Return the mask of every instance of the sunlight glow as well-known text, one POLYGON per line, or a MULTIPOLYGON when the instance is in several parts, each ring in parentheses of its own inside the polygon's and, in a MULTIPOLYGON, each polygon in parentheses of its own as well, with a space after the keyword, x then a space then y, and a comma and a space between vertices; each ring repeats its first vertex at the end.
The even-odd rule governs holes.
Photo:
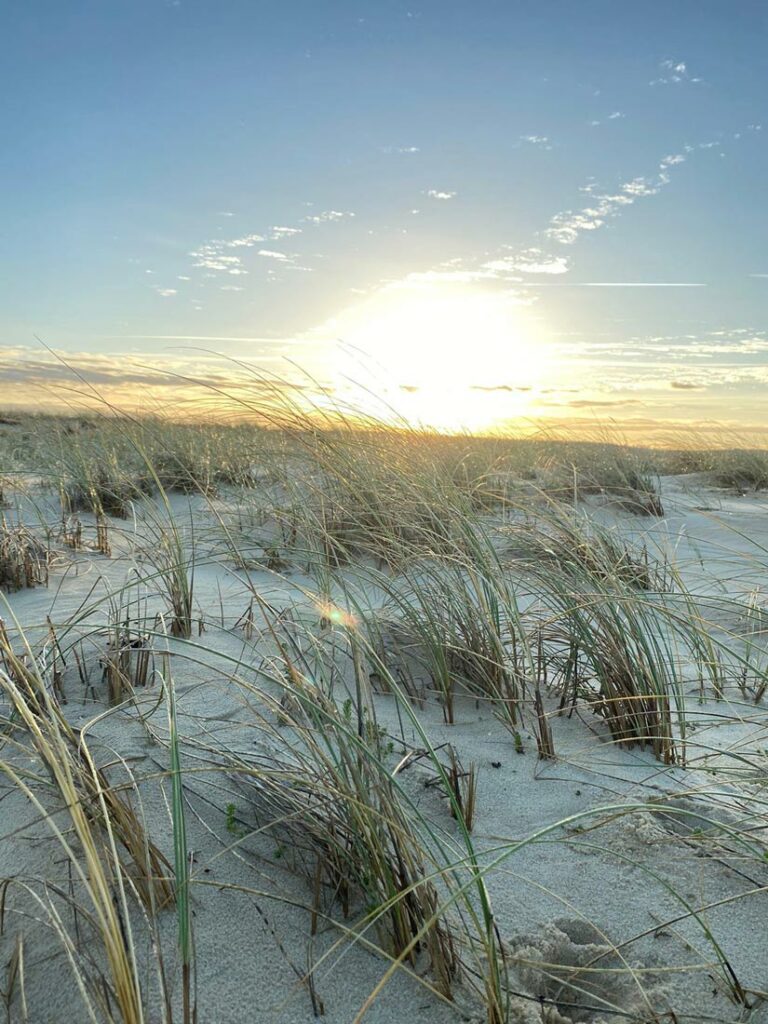
POLYGON ((349 629, 354 629, 357 625, 357 618, 350 612, 333 603, 326 601, 318 601, 315 606, 321 617, 321 627, 340 626, 349 629))
POLYGON ((463 284, 407 286, 407 282, 385 288, 324 326, 332 328, 341 342, 336 367, 337 387, 367 389, 366 411, 383 412, 371 406, 379 400, 407 418, 440 429, 482 429, 526 415, 544 368, 543 346, 525 307, 509 292, 495 292, 463 284))

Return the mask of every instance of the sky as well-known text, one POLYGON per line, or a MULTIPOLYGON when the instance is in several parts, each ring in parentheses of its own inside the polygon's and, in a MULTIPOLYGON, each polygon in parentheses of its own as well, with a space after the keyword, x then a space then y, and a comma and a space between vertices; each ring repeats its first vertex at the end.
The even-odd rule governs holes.
POLYGON ((85 378, 112 400, 168 406, 200 395, 185 377, 225 390, 227 377, 275 375, 290 393, 384 409, 445 428, 484 429, 523 422, 618 422, 631 434, 763 428, 768 384, 768 61, 768 6, 760 0, 647 0, 643 5, 603 0, 266 2, 250 0, 8 0, 2 14, 0 195, 0 406, 75 400, 85 378))

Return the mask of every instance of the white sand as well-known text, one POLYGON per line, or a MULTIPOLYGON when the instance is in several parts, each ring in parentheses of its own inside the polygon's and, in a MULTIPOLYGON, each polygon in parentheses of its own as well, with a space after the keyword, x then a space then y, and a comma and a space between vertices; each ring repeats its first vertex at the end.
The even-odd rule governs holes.
MULTIPOLYGON (((511 1020, 546 1022, 618 1020, 768 1021, 768 1011, 758 1006, 747 1016, 713 980, 716 969, 675 970, 691 964, 715 961, 712 948, 681 900, 699 909, 768 885, 768 864, 742 863, 724 837, 722 851, 698 845, 683 820, 647 808, 611 821, 603 810, 512 852, 487 877, 497 923, 510 951, 534 961, 581 965, 615 944, 622 954, 600 959, 601 975, 589 975, 596 990, 628 1018, 581 1009, 544 1009, 536 996, 558 998, 558 984, 527 968, 512 972, 513 987, 532 998, 518 1000, 511 1020)), ((557 760, 539 762, 534 737, 524 730, 525 754, 516 754, 510 735, 492 715, 467 698, 457 702, 457 724, 447 727, 435 703, 418 713, 433 743, 451 742, 465 764, 474 761, 479 769, 479 805, 474 837, 480 849, 493 850, 573 816, 611 806, 685 793, 686 807, 727 822, 737 821, 766 777, 767 705, 745 707, 738 691, 700 704, 692 686, 687 768, 664 768, 649 752, 612 747, 605 726, 587 711, 551 719, 557 760), (739 751, 756 771, 739 779, 723 761, 722 776, 702 771, 720 751, 739 751)), ((246 838, 232 851, 233 837, 226 829, 226 805, 232 801, 247 828, 249 811, 245 790, 225 777, 189 773, 190 812, 188 818, 195 869, 193 900, 200 1024, 291 1024, 314 1020, 308 991, 296 979, 342 937, 331 924, 309 943, 308 887, 275 852, 274 838, 246 838)), ((249 604, 249 592, 227 558, 214 520, 201 498, 173 498, 179 523, 194 511, 199 546, 194 599, 208 626, 199 643, 200 665, 178 656, 173 661, 187 768, 198 764, 195 744, 251 751, 259 740, 237 688, 216 676, 214 651, 253 664, 258 654, 233 625, 249 604)), ((595 517, 620 524, 623 533, 673 552, 686 582, 699 593, 744 598, 756 587, 768 588, 765 560, 757 564, 754 543, 768 545, 768 498, 727 496, 694 476, 663 480, 665 519, 650 521, 596 506, 595 517)), ((151 776, 169 765, 166 747, 150 739, 134 708, 103 714, 105 706, 85 700, 72 662, 65 676, 68 718, 79 727, 98 717, 87 733, 100 764, 121 756, 139 779, 149 833, 167 855, 173 854, 166 788, 151 776)), ((60 631, 79 608, 125 580, 136 560, 131 523, 115 523, 113 558, 69 552, 52 572, 50 586, 10 596, 11 609, 33 637, 48 615, 60 631)), ((27 939, 27 995, 33 1024, 85 1021, 64 956, 38 910, 17 894, 0 940, 0 979, 19 930, 27 939)), ((701 912, 746 988, 768 990, 768 900, 764 893, 701 912)), ((43 822, 21 829, 33 812, 7 780, 0 783, 0 876, 48 877, 66 885, 62 854, 43 822)), ((385 959, 356 945, 341 943, 317 972, 316 985, 328 1024, 348 1024, 386 969, 385 959)), ((381 992, 365 1020, 390 1024, 482 1019, 479 1007, 444 1005, 402 970, 381 992)), ((456 827, 418 762, 403 774, 403 783, 425 813, 450 836, 456 827)), ((254 571, 249 577, 269 604, 281 609, 301 600, 297 586, 315 586, 295 570, 282 582, 271 573, 254 571)), ((393 697, 378 696, 375 707, 381 724, 394 735, 400 731, 393 697)), ((164 953, 174 965, 175 918, 165 912, 164 953)), ((148 721, 161 742, 168 736, 163 708, 148 721)), ((145 712, 158 699, 155 689, 140 694, 145 712)), ((82 628, 92 630, 105 609, 97 607, 82 628)), ((406 725, 405 740, 419 746, 418 736, 406 725)), ((105 695, 96 667, 91 671, 100 697, 105 695)))

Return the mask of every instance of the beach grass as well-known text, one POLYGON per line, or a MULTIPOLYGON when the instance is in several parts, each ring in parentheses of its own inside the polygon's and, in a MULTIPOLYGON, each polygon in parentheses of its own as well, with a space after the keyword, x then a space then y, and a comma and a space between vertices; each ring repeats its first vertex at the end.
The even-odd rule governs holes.
MULTIPOLYGON (((233 930, 262 927, 252 901, 293 908, 291 940, 275 939, 276 956, 289 958, 310 1019, 321 1014, 348 957, 365 956, 380 966, 349 1019, 361 1020, 393 995, 396 976, 421 993, 435 1022, 446 1009, 494 1024, 524 1020, 691 1019, 687 1001, 714 984, 735 1015, 762 998, 719 932, 734 932, 708 895, 692 896, 634 837, 642 834, 702 857, 744 884, 723 906, 759 899, 765 886, 764 713, 768 659, 760 583, 768 568, 764 546, 731 530, 750 588, 704 587, 699 579, 666 538, 670 454, 633 449, 618 439, 444 437, 413 425, 318 419, 288 404, 272 424, 178 423, 132 417, 22 418, 2 428, 4 499, 16 503, 0 525, 0 583, 6 596, 0 638, 1 766, 9 800, 24 799, 0 842, 9 855, 25 830, 41 827, 64 859, 68 883, 45 857, 1 883, 0 919, 34 920, 68 966, 67 1011, 73 1021, 203 1023, 211 971, 204 958, 213 887, 245 900, 233 930), (587 928, 526 920, 531 887, 570 907, 563 876, 517 877, 535 847, 541 856, 604 857, 606 877, 657 889, 658 931, 682 929, 677 972, 663 983, 628 950, 650 934, 647 922, 614 941, 603 916, 616 920, 609 904, 591 906, 587 928), (515 827, 515 790, 492 782, 507 769, 589 780, 594 761, 599 793, 582 809, 574 797, 536 815, 529 802, 515 827), (719 743, 717 729, 737 726, 750 738, 719 743), (659 782, 650 803, 635 768, 659 782), (14 605, 37 587, 41 604, 14 605), (580 741, 591 751, 587 770, 577 757, 580 741), (295 948, 303 943, 308 965, 295 967, 295 948)), ((9 1019, 30 1019, 47 1004, 37 928, 9 928, 4 998, 9 1019)), ((765 487, 762 453, 743 452, 727 466, 721 450, 687 461, 685 468, 730 491, 765 487)))

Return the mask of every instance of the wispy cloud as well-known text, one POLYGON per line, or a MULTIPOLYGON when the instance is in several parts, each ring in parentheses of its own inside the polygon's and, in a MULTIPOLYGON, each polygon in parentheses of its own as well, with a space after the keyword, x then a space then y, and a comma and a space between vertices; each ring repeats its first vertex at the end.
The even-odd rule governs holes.
POLYGON ((684 364, 688 368, 692 362, 710 367, 716 373, 720 373, 723 364, 740 366, 768 352, 768 332, 745 328, 733 328, 678 335, 645 335, 621 340, 597 341, 592 337, 586 341, 566 339, 561 355, 574 355, 580 358, 593 357, 599 361, 618 359, 631 364, 631 374, 636 376, 635 359, 656 366, 666 360, 671 361, 671 365, 684 364))
POLYGON ((692 76, 685 61, 672 59, 665 59, 659 66, 660 72, 659 76, 648 83, 653 86, 658 85, 680 84, 684 83, 699 84, 704 80, 700 77, 692 76))
POLYGON ((156 292, 162 297, 166 298, 171 297, 177 295, 177 289, 171 288, 155 288, 156 292))
POLYGON ((272 240, 278 240, 283 238, 292 237, 302 233, 302 229, 300 228, 288 226, 274 226, 270 228, 269 237, 272 240))
POLYGON ((338 221, 345 219, 356 217, 355 212, 349 211, 327 210, 315 215, 310 215, 303 218, 306 223, 320 224, 338 221))
POLYGON ((430 189, 425 193, 429 197, 438 200, 450 200, 456 197, 457 193, 456 191, 443 191, 434 189, 430 189))
POLYGON ((381 147, 381 152, 389 155, 394 154, 404 155, 415 154, 421 151, 419 146, 387 146, 381 147))
MULTIPOLYGON (((401 282, 414 287, 433 284, 499 282, 519 286, 515 295, 522 305, 536 303, 535 290, 549 287, 666 289, 671 288, 706 288, 706 282, 679 280, 638 280, 558 281, 541 279, 562 277, 571 271, 571 258, 536 246, 523 248, 507 245, 495 256, 473 261, 462 258, 446 261, 429 271, 410 273, 401 282)), ((672 152, 660 157, 654 174, 638 176, 625 181, 612 191, 601 190, 595 178, 591 178, 579 189, 589 196, 588 204, 577 210, 566 210, 553 216, 541 236, 562 246, 572 247, 584 232, 593 232, 620 215, 623 210, 662 191, 671 182, 674 169, 685 163, 690 154, 708 144, 703 143, 695 146, 684 146, 681 152, 672 152)), ((430 190, 427 194, 434 198, 451 199, 455 193, 430 190)), ((616 111, 612 117, 617 120, 621 112, 616 111)))
POLYGON ((202 246, 197 250, 193 250, 189 254, 194 260, 193 267, 222 272, 235 273, 243 272, 241 268, 241 257, 227 254, 223 251, 224 247, 228 247, 228 243, 215 241, 202 246))
POLYGON ((642 404, 639 399, 625 398, 627 399, 575 399, 564 402, 551 402, 546 404, 553 406, 562 405, 572 408, 606 408, 619 407, 642 404))
POLYGON ((694 282, 626 282, 612 281, 604 282, 585 282, 565 282, 561 283, 541 282, 527 282, 526 287, 545 287, 610 288, 701 288, 706 287, 706 283, 694 282))
MULTIPOLYGON (((236 277, 250 273, 243 262, 243 255, 232 250, 255 250, 255 255, 281 264, 287 269, 291 268, 305 270, 312 268, 297 265, 297 256, 266 248, 259 247, 266 241, 279 241, 295 237, 302 234, 303 228, 291 225, 273 225, 265 232, 251 232, 231 238, 218 238, 207 242, 189 253, 193 260, 192 267, 206 271, 205 276, 212 277, 222 273, 236 277)), ((305 221, 317 224, 355 215, 350 212, 334 211, 327 211, 320 214, 303 218, 305 221)), ((239 290, 233 287, 220 289, 226 291, 234 291, 239 290)), ((190 278, 180 276, 179 280, 187 280, 190 278)))
POLYGON ((569 210, 554 216, 545 232, 545 236, 564 245, 573 245, 582 233, 596 230, 615 217, 624 208, 633 204, 638 200, 658 194, 670 181, 669 168, 684 162, 686 158, 683 154, 673 154, 664 157, 659 163, 657 174, 653 177, 638 176, 620 185, 618 191, 612 193, 594 194, 594 203, 577 211, 569 210))
POLYGON ((521 142, 547 150, 552 150, 552 145, 550 140, 547 136, 534 134, 527 135, 522 135, 519 137, 521 142))
POLYGON ((613 121, 625 118, 626 115, 620 111, 613 111, 604 118, 602 119, 597 119, 590 121, 590 126, 595 127, 599 126, 605 122, 609 121, 613 121))
POLYGON ((169 355, 148 354, 118 355, 82 352, 52 352, 18 346, 0 350, 0 376, 3 382, 0 398, 4 404, 29 405, 31 389, 40 388, 55 396, 59 388, 64 388, 63 399, 74 389, 83 397, 89 397, 88 384, 96 389, 90 396, 99 408, 103 402, 118 402, 128 408, 144 404, 146 396, 181 407, 186 400, 199 410, 200 388, 190 389, 190 384, 200 381, 208 400, 220 402, 216 389, 223 393, 263 393, 266 399, 280 389, 293 392, 316 391, 315 385, 298 375, 291 378, 281 371, 280 378, 262 379, 270 364, 285 362, 282 354, 262 354, 257 357, 238 357, 237 363, 212 353, 199 352, 169 355))
POLYGON ((261 346, 284 346, 305 345, 311 343, 305 339, 293 338, 276 338, 257 336, 229 336, 219 335, 215 336, 187 334, 176 335, 138 334, 118 334, 103 336, 105 340, 169 341, 190 341, 239 343, 254 344, 261 346))
POLYGON ((295 258, 279 251, 263 249, 258 249, 257 254, 258 256, 274 260, 280 262, 290 262, 295 258))
POLYGON ((548 255, 538 248, 530 248, 482 264, 482 269, 501 273, 508 272, 520 272, 526 274, 534 274, 559 275, 567 273, 569 269, 567 257, 560 255, 556 256, 548 255))
POLYGON ((671 154, 663 158, 659 166, 661 172, 666 171, 667 168, 678 165, 685 162, 686 157, 682 154, 671 154))
POLYGON ((226 241, 210 243, 214 246, 230 248, 250 248, 265 240, 265 236, 258 233, 252 233, 247 235, 226 241))
POLYGON ((388 286, 399 288, 420 287, 426 285, 437 285, 445 283, 469 283, 496 278, 496 274, 490 270, 476 269, 452 269, 448 267, 442 269, 438 268, 433 270, 413 272, 394 282, 390 282, 388 286))

